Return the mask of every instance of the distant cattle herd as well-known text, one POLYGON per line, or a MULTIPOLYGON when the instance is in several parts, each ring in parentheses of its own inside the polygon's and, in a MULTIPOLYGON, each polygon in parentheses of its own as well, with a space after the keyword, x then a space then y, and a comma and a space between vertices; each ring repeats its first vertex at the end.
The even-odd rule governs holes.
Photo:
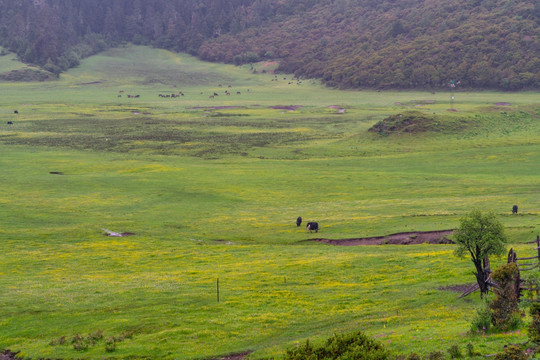
MULTIPOLYGON (((186 95, 182 90, 177 92, 170 92, 158 93, 158 97, 165 98, 178 98, 182 97, 186 95)), ((218 91, 214 91, 212 90, 207 98, 212 99, 219 95, 218 91)), ((120 89, 117 95, 118 98, 122 98, 125 91, 120 89)), ((127 94, 127 98, 138 98, 140 97, 139 93, 138 95, 127 94)), ((231 96, 232 92, 228 90, 225 90, 224 93, 227 96, 231 96)), ((240 95, 243 93, 240 91, 236 91, 235 94, 240 95)), ((218 84, 218 87, 223 87, 223 84, 218 84)), ((227 85, 228 88, 232 88, 232 85, 227 85)), ((200 92, 200 95, 204 95, 204 92, 200 92)), ((246 92, 251 92, 248 88, 246 92)))

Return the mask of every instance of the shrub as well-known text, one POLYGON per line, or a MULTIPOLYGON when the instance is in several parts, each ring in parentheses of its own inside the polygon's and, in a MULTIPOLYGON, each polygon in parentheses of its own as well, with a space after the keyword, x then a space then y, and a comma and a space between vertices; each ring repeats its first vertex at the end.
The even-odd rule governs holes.
POLYGON ((489 330, 491 326, 492 315, 489 302, 486 298, 476 310, 476 313, 472 320, 471 325, 471 333, 479 333, 483 334, 489 330))
POLYGON ((406 360, 421 360, 420 354, 419 356, 417 353, 411 353, 407 356, 406 360))
POLYGON ((88 348, 88 344, 86 342, 82 341, 78 341, 78 342, 73 343, 73 346, 74 350, 79 351, 86 351, 88 348))
POLYGON ((100 330, 98 330, 92 333, 89 333, 87 337, 90 341, 95 342, 96 342, 102 339, 103 337, 103 332, 100 330))
POLYGON ((450 355, 451 359, 459 359, 463 357, 461 350, 457 344, 455 344, 451 346, 450 347, 448 350, 448 354, 450 355))
POLYGON ((84 339, 82 335, 78 334, 77 334, 72 337, 71 342, 73 344, 75 343, 84 341, 84 339))
POLYGON ((474 346, 472 343, 468 343, 466 346, 467 351, 467 355, 469 358, 482 355, 480 353, 475 351, 474 346))
POLYGON ((518 277, 518 271, 516 263, 509 263, 499 267, 493 272, 492 276, 493 280, 499 285, 494 290, 496 297, 491 303, 490 307, 492 311, 492 324, 500 330, 508 330, 518 328, 521 324, 521 313, 519 310, 518 300, 515 288, 518 277))
POLYGON ((244 54, 243 58, 244 62, 248 63, 253 62, 258 62, 259 60, 259 55, 254 52, 248 52, 244 54))
POLYGON ((430 352, 428 356, 428 360, 443 360, 444 358, 444 353, 441 351, 432 351, 434 352, 430 352))
POLYGON ((534 303, 530 306, 529 310, 530 316, 531 314, 532 321, 528 328, 528 332, 530 340, 534 343, 539 344, 540 342, 540 303, 534 303))
POLYGON ((66 341, 66 336, 61 336, 60 338, 53 340, 48 344, 51 346, 53 346, 64 345, 66 341))
POLYGON ((371 360, 385 360, 389 358, 389 354, 383 345, 368 337, 362 331, 352 333, 339 335, 335 335, 330 338, 321 346, 315 347, 307 340, 305 345, 287 350, 284 360, 319 360, 342 359, 371 360))
POLYGON ((516 345, 510 345, 506 346, 503 352, 496 355, 495 360, 527 360, 528 356, 526 352, 518 346, 516 345))
POLYGON ((113 337, 107 337, 105 340, 105 348, 106 352, 114 352, 116 349, 116 339, 113 337))

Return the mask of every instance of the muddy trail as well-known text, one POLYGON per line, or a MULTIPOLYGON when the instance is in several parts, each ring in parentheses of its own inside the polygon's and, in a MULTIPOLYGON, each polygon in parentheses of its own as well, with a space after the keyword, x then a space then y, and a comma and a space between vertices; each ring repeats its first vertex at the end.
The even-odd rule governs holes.
POLYGON ((310 239, 306 241, 314 241, 332 245, 343 246, 377 245, 410 245, 427 243, 430 244, 453 244, 454 242, 447 237, 452 235, 454 230, 438 230, 440 231, 414 232, 406 232, 374 237, 342 239, 328 239, 322 238, 310 239))

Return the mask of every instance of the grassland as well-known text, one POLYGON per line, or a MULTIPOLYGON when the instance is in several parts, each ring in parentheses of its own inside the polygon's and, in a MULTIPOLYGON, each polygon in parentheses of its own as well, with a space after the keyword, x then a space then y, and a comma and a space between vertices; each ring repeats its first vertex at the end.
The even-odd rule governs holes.
POLYGON ((124 358, 133 357, 193 359, 251 350, 253 358, 277 356, 300 340, 325 338, 333 333, 361 328, 385 343, 394 353, 444 351, 452 344, 472 343, 483 353, 497 352, 507 342, 523 341, 524 331, 480 336, 468 333, 471 313, 480 300, 476 296, 456 301, 457 294, 439 288, 474 282, 470 261, 453 257, 453 245, 334 247, 302 241, 317 236, 336 239, 380 235, 404 231, 452 229, 472 206, 496 211, 508 230, 513 247, 528 255, 533 249, 521 243, 534 239, 540 230, 539 211, 540 119, 538 93, 455 92, 454 112, 448 112, 451 93, 342 91, 328 89, 311 80, 293 81, 290 75, 271 75, 272 64, 239 67, 202 63, 191 57, 148 48, 125 47, 94 56, 56 81, 37 83, 0 83, 0 150, 0 180, 4 187, 0 199, 0 348, 20 350, 24 356, 59 358, 124 358), (380 136, 366 130, 389 115, 416 109, 436 118, 440 124, 425 132, 399 133, 380 136), (102 340, 81 353, 55 339, 99 331, 110 337, 132 332, 133 337, 117 344, 116 352, 106 353, 102 340), (320 234, 308 234, 294 225, 297 216, 320 222, 320 234), (136 233, 126 238, 105 238, 102 228, 136 233), (157 96, 181 91, 186 94, 175 99, 157 96), (216 278, 220 278, 221 302, 216 299, 216 278), (511 216, 512 204, 519 204, 520 215, 511 216))

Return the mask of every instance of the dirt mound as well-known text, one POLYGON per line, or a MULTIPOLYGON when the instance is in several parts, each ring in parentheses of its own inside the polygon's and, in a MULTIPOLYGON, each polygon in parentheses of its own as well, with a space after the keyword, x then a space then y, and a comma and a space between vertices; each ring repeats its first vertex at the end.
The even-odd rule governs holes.
POLYGON ((380 121, 370 128, 369 131, 378 133, 380 135, 387 135, 399 133, 421 133, 429 131, 437 131, 439 123, 434 116, 430 116, 421 112, 415 111, 408 111, 403 113, 392 115, 380 121))
POLYGON ((189 107, 186 109, 196 109, 215 110, 232 109, 243 108, 245 107, 237 106, 206 106, 204 107, 189 107))
POLYGON ((273 109, 280 110, 294 111, 302 107, 302 105, 292 105, 288 106, 272 106, 269 108, 273 109))
POLYGON ((331 239, 311 239, 308 241, 316 241, 332 245, 345 246, 374 245, 408 245, 428 243, 431 244, 453 244, 454 242, 446 237, 453 234, 453 230, 441 230, 439 231, 417 232, 410 232, 398 233, 384 236, 360 238, 342 239, 333 240, 331 239))

